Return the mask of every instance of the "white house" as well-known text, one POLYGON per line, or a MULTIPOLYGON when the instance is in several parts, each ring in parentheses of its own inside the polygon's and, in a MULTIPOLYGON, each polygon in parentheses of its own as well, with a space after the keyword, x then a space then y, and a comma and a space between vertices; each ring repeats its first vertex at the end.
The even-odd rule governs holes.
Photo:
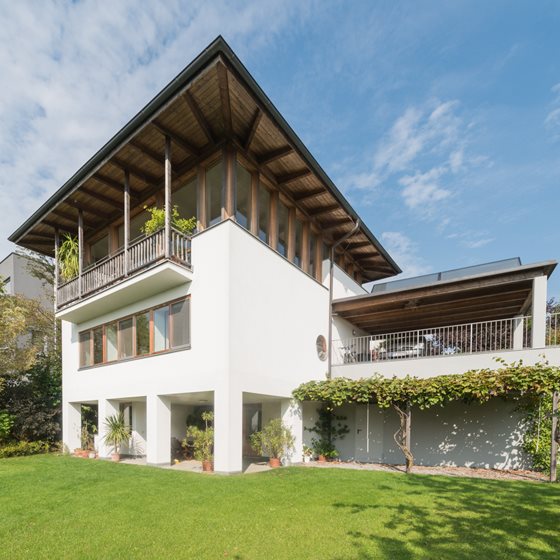
MULTIPOLYGON (((340 375, 346 376, 454 373, 490 363, 493 356, 534 361, 545 351, 550 361, 559 359, 558 348, 546 347, 546 305, 546 282, 556 263, 522 266, 518 261, 460 273, 459 278, 422 280, 413 285, 376 285, 371 295, 362 285, 397 275, 400 269, 341 194, 221 37, 216 40, 125 126, 10 237, 12 241, 43 254, 56 256, 63 233, 79 236, 79 274, 71 280, 59 278, 56 288, 57 313, 63 324, 63 440, 70 450, 80 445, 81 405, 97 405, 101 436, 105 417, 124 409, 134 432, 129 453, 145 455, 149 464, 169 465, 173 439, 183 439, 188 415, 212 407, 215 415, 215 471, 238 472, 251 452, 247 437, 270 418, 281 417, 297 438, 292 460, 301 460, 303 440, 310 437, 303 424, 313 423, 317 405, 310 402, 301 407, 291 401, 292 390, 304 381, 340 375), (141 229, 149 216, 146 206, 167 209, 164 227, 146 236, 141 229), (181 218, 196 217, 196 233, 187 236, 173 223, 170 209, 176 205, 181 218), (476 323, 474 340, 466 350, 464 328, 476 323), (436 330, 451 325, 463 334, 460 340, 436 330), (522 336, 532 324, 531 341, 522 336), (482 343, 493 336, 503 342, 482 343), (521 318, 532 313, 531 323, 521 318)), ((481 410, 457 408, 417 420, 415 439, 418 462, 523 466, 519 445, 519 417, 509 408, 494 404, 481 410)), ((350 407, 345 411, 350 432, 339 446, 344 459, 402 462, 389 439, 394 420, 372 407, 350 407)), ((109 456, 109 449, 101 445, 100 455, 109 456)))

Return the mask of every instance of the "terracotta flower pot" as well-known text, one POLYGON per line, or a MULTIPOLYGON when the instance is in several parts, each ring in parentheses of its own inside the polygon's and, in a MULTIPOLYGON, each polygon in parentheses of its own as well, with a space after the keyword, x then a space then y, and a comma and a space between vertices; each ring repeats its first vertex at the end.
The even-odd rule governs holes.
POLYGON ((208 460, 204 460, 206 461, 202 461, 202 468, 203 472, 212 472, 213 470, 213 462, 208 460))
POLYGON ((318 458, 318 462, 325 463, 323 462, 327 462, 327 458, 323 455, 319 455, 318 458))
POLYGON ((279 458, 269 458, 269 466, 272 468, 278 468, 281 466, 281 462, 279 458))
POLYGON ((118 453, 112 453, 111 456, 111 460, 114 462, 119 462, 120 460, 120 454, 118 453))

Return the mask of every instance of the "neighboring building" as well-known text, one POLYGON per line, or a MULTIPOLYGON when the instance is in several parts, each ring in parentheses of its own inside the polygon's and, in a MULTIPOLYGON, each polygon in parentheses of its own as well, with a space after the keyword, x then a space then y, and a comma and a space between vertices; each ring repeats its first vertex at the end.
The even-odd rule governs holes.
POLYGON ((42 280, 33 274, 31 268, 33 261, 32 257, 18 253, 12 252, 0 262, 0 282, 6 295, 22 295, 28 298, 40 300, 44 305, 52 310, 52 285, 42 280))
MULTIPOLYGON (((271 418, 281 417, 297 438, 292 460, 300 461, 305 425, 313 422, 316 405, 299 406, 291 401, 292 390, 304 381, 324 379, 328 372, 329 320, 332 299, 333 375, 417 374, 464 371, 497 355, 534 362, 545 349, 548 358, 558 360, 558 348, 545 348, 546 281, 555 263, 525 267, 516 262, 488 273, 460 274, 460 278, 398 288, 376 286, 370 295, 362 285, 399 274, 399 267, 357 215, 227 45, 219 37, 10 237, 13 242, 54 257, 61 231, 79 236, 80 272, 76 279, 56 285, 57 315, 62 321, 63 367, 63 439, 70 450, 80 445, 81 405, 97 405, 101 436, 105 417, 124 409, 133 428, 133 453, 145 455, 149 464, 170 464, 172 438, 183 439, 188 415, 212 407, 215 414, 215 470, 225 472, 241 471, 243 458, 250 455, 249 434, 271 418), (492 319, 508 319, 514 328, 512 346, 475 344, 459 355, 459 341, 421 337, 413 344, 405 332, 390 342, 386 333, 477 322, 487 326, 492 319), (145 206, 177 206, 181 217, 197 217, 196 232, 190 237, 172 225, 169 210, 164 228, 148 236, 140 231, 148 216, 145 206), (533 311, 531 342, 521 338, 528 321, 518 318, 533 311), (428 357, 443 347, 443 356, 428 357), (334 254, 332 281, 330 254, 334 254)), ((419 462, 520 466, 519 451, 517 416, 508 408, 495 404, 467 409, 458 406, 431 416, 415 422, 415 441, 427 447, 419 462), (496 434, 491 454, 471 438, 470 432, 496 434)), ((373 407, 347 407, 351 432, 341 445, 342 457, 400 462, 391 439, 393 420, 373 407)), ((107 457, 110 451, 102 444, 100 454, 107 457)))

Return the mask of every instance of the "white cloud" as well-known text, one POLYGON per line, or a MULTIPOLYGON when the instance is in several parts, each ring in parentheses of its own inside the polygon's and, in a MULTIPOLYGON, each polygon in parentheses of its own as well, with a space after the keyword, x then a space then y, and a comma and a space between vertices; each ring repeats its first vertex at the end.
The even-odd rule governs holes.
POLYGON ((408 175, 401 178, 399 182, 404 186, 402 193, 405 203, 410 208, 416 210, 425 215, 429 214, 437 209, 437 203, 444 200, 451 195, 450 191, 439 186, 439 178, 446 172, 445 168, 434 168, 425 173, 418 173, 412 176, 408 175))
POLYGON ((275 41, 281 31, 299 24, 308 14, 309 8, 294 1, 270 0, 265 8, 259 3, 242 4, 219 1, 188 4, 179 0, 139 3, 132 0, 122 0, 118 2, 88 1, 74 3, 52 2, 3 2, 0 32, 0 72, 2 84, 0 91, 0 192, 2 196, 4 218, 0 228, 0 255, 9 249, 6 237, 90 157, 197 54, 221 32, 242 57, 256 56, 268 42, 275 41))
POLYGON ((428 273, 432 270, 431 268, 419 254, 418 244, 401 232, 391 231, 381 233, 381 237, 384 245, 403 271, 397 278, 412 277, 428 273))

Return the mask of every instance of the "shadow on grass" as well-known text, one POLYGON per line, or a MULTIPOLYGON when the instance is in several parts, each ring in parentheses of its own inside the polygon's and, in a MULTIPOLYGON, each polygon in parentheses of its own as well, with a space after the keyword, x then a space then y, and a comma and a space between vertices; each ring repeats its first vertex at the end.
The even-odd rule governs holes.
MULTIPOLYGON (((461 479, 409 475, 398 488, 381 485, 372 488, 372 495, 363 501, 337 502, 332 504, 341 523, 346 518, 349 527, 360 525, 360 530, 348 530, 346 534, 354 551, 353 557, 361 559, 394 559, 407 558, 469 560, 474 558, 495 560, 500 559, 540 560, 557 559, 560 548, 560 486, 461 479), (364 521, 372 530, 363 530, 364 521), (361 518, 361 523, 353 523, 352 519, 361 518)), ((333 560, 346 559, 350 556, 335 556, 333 560)))

